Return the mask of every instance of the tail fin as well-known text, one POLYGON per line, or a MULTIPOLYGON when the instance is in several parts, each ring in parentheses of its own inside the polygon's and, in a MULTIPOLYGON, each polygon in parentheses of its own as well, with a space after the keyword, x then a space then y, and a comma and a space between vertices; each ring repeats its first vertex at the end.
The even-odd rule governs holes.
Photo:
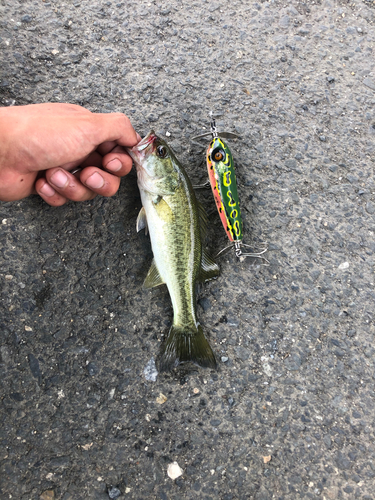
POLYGON ((170 330, 167 338, 161 350, 158 362, 159 367, 159 371, 169 371, 176 367, 180 364, 186 362, 191 362, 202 367, 216 369, 217 365, 214 353, 204 335, 202 327, 198 325, 198 330, 191 328, 172 326, 170 330))

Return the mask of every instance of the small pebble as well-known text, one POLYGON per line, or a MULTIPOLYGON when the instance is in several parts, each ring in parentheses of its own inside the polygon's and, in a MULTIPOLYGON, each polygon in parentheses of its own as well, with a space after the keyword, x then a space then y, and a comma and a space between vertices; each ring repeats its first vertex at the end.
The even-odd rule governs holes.
POLYGON ((112 487, 108 492, 108 495, 111 500, 116 499, 121 495, 121 491, 117 488, 116 487, 112 487))
POLYGON ((222 356, 221 359, 222 362, 225 363, 230 359, 226 356, 222 356))
POLYGON ((158 373, 155 362, 155 359, 152 357, 145 367, 143 371, 146 380, 155 382, 157 379, 158 373))
POLYGON ((367 213, 371 214, 371 215, 375 213, 375 206, 370 200, 368 203, 367 201, 366 208, 365 206, 367 213))
POLYGON ((218 427, 221 423, 222 422, 218 419, 212 419, 210 422, 210 424, 214 427, 218 427))
POLYGON ((167 397, 161 393, 160 393, 158 397, 156 398, 156 402, 161 405, 162 404, 163 404, 167 401, 167 397))
POLYGON ((21 22, 28 23, 30 23, 32 21, 32 17, 29 15, 25 15, 21 17, 21 22))
POLYGON ((342 263, 338 266, 339 271, 340 270, 343 270, 348 269, 350 264, 348 263, 350 262, 344 262, 342 263))
POLYGON ((11 275, 5 275, 5 279, 9 281, 13 279, 13 276, 11 275))
POLYGON ((168 465, 167 473, 169 477, 173 480, 174 480, 181 476, 183 473, 182 469, 179 466, 177 462, 174 462, 168 465))
POLYGON ((87 369, 90 376, 94 376, 95 375, 99 372, 99 368, 98 367, 95 363, 91 362, 90 361, 87 365, 87 369))
POLYGON ((39 496, 40 500, 54 500, 55 497, 54 492, 53 490, 46 490, 39 496))

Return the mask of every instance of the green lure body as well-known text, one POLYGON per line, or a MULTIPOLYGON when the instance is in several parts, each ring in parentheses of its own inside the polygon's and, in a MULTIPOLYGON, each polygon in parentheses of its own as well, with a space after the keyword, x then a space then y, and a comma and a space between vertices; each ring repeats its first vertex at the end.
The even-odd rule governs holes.
POLYGON ((211 142, 207 150, 207 168, 212 191, 221 221, 228 237, 231 242, 241 242, 243 237, 242 220, 239 201, 236 178, 231 151, 224 141, 219 137, 214 137, 211 142))

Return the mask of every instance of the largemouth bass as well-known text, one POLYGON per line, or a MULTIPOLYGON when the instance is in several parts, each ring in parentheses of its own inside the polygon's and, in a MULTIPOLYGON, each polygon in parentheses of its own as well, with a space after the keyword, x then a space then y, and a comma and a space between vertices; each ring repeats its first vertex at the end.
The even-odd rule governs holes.
POLYGON ((203 367, 217 368, 215 356, 197 319, 196 310, 196 285, 198 281, 205 281, 216 277, 219 272, 218 266, 202 248, 202 238, 207 221, 204 211, 196 199, 190 180, 168 145, 151 131, 142 141, 128 151, 135 163, 139 187, 143 206, 137 218, 137 231, 147 227, 150 235, 154 259, 144 282, 145 288, 151 288, 166 283, 173 306, 173 322, 165 342, 162 347, 158 361, 159 371, 168 371, 182 363, 189 361, 203 367))

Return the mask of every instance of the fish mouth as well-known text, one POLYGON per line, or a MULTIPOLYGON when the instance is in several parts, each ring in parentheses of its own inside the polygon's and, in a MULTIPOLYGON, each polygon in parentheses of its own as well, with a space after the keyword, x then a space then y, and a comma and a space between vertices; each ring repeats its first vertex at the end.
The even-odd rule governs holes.
POLYGON ((141 165, 145 158, 154 152, 155 148, 154 142, 158 138, 153 130, 149 134, 142 139, 138 144, 131 148, 125 148, 135 163, 137 165, 141 165))

